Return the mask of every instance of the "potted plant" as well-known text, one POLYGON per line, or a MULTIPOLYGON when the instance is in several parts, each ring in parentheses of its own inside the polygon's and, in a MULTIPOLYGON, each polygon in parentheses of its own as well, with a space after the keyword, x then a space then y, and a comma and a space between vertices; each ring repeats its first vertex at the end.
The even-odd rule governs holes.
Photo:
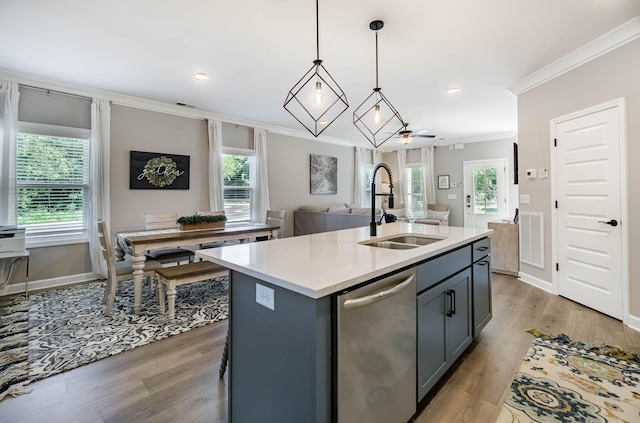
POLYGON ((195 230, 200 229, 225 228, 225 222, 227 219, 225 215, 206 215, 196 214, 194 215, 186 216, 182 216, 178 218, 176 222, 180 225, 180 230, 195 230))

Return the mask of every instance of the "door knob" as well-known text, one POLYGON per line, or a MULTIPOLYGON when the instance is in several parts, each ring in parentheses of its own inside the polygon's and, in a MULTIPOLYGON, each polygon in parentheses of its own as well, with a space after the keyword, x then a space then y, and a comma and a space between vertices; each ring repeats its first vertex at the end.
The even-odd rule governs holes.
POLYGON ((598 223, 602 223, 612 225, 610 226, 614 227, 618 225, 618 221, 614 219, 607 221, 598 221, 598 223))

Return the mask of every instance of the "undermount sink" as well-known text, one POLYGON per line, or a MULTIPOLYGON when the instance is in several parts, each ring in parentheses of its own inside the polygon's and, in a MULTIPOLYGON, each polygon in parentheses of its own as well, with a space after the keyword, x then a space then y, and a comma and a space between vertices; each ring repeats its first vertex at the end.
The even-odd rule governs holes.
POLYGON ((394 242, 384 241, 375 241, 362 244, 364 245, 381 248, 394 249, 410 249, 417 248, 419 245, 414 245, 394 242))
POLYGON ((441 238, 437 238, 420 236, 403 236, 399 237, 393 238, 386 240, 390 242, 395 242, 405 244, 409 244, 421 246, 431 244, 442 240, 441 238))
POLYGON ((403 235, 385 239, 362 242, 359 244, 380 248, 404 250, 405 249, 411 249, 431 244, 442 240, 444 238, 439 238, 417 235, 403 235))

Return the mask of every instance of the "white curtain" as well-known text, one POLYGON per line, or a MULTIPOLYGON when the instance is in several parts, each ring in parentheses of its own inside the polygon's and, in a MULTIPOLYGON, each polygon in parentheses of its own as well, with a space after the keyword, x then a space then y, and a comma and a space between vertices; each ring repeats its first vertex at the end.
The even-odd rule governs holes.
POLYGON ((434 147, 432 146, 421 148, 421 160, 423 168, 423 196, 426 201, 424 212, 426 217, 426 204, 433 204, 436 202, 435 197, 435 187, 434 164, 434 147))
POLYGON ((355 147, 355 157, 354 170, 355 174, 354 181, 354 186, 353 203, 360 207, 366 207, 366 188, 369 181, 366 180, 366 161, 367 149, 360 147, 355 147))
POLYGON ((18 84, 11 82, 0 81, 0 200, 0 225, 12 225, 17 223, 16 208, 16 141, 18 112, 19 90, 18 84))
POLYGON ((406 150, 397 150, 398 165, 398 169, 397 182, 394 183, 394 188, 396 188, 396 194, 393 195, 397 197, 396 204, 399 203, 405 207, 406 216, 410 216, 410 211, 408 208, 408 204, 407 191, 405 186, 406 170, 406 150))
POLYGON ((100 251, 100 244, 97 233, 96 221, 100 219, 104 220, 110 229, 110 118, 110 104, 108 100, 94 98, 92 102, 91 107, 90 174, 90 195, 88 231, 90 255, 93 272, 107 278, 107 266, 100 251))
POLYGON ((223 183, 222 154, 222 122, 213 120, 208 120, 208 131, 209 153, 208 167, 209 177, 209 198, 210 210, 214 211, 219 210, 224 210, 223 183))
POLYGON ((255 223, 265 223, 267 210, 270 210, 268 180, 267 155, 267 148, 266 139, 267 135, 266 130, 254 128, 255 171, 255 185, 251 202, 251 220, 255 223))

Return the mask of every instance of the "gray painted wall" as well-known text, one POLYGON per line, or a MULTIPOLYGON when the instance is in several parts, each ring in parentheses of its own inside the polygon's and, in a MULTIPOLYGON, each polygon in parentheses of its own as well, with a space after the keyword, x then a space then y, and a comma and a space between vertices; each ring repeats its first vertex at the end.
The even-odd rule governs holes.
MULTIPOLYGON (((197 210, 209 210, 207 156, 209 150, 206 120, 177 116, 119 105, 111 105, 111 163, 110 176, 111 214, 110 231, 133 230, 143 227, 143 214, 175 212, 179 215, 194 214, 197 210), (129 190, 129 155, 131 150, 190 155, 190 190, 129 190)), ((284 236, 293 236, 293 211, 302 204, 315 205, 353 203, 354 148, 276 134, 267 133, 269 186, 271 209, 287 210, 284 236), (310 154, 330 155, 338 158, 338 193, 334 195, 310 195, 310 154)), ((91 267, 87 243, 74 245, 36 248, 31 249, 30 281, 90 273, 91 267)), ((44 123, 75 126, 90 124, 90 104, 87 100, 64 96, 48 96, 44 91, 28 90, 29 94, 22 97, 20 117, 42 123, 48 109, 57 109, 62 118, 55 120, 50 119, 44 123), (88 113, 78 111, 77 102, 82 102, 88 113), (73 113, 60 114, 59 110, 71 110, 73 113), (70 115, 82 115, 81 119, 74 120, 70 115)), ((224 124, 223 129, 224 146, 253 150, 253 129, 240 126, 224 124)), ((18 263, 11 283, 24 282, 26 265, 18 263)))
POLYGON ((640 167, 634 165, 640 157, 640 77, 640 40, 636 40, 518 96, 520 194, 529 194, 530 205, 521 205, 521 210, 544 213, 545 231, 544 235, 545 251, 544 260, 546 267, 542 269, 521 263, 521 272, 548 282, 552 282, 551 239, 551 183, 553 176, 546 180, 537 179, 530 181, 523 177, 523 169, 550 167, 550 120, 613 100, 623 98, 626 102, 628 213, 628 222, 622 222, 621 228, 629 233, 630 314, 636 316, 640 315, 640 262, 640 224, 633 218, 639 215, 640 209, 640 167))
MULTIPOLYGON (((465 143, 463 149, 451 150, 447 146, 435 147, 435 175, 450 175, 450 181, 459 183, 458 187, 447 190, 438 190, 436 181, 436 202, 450 205, 451 210, 449 222, 450 226, 464 226, 464 203, 462 183, 463 179, 463 161, 508 158, 508 178, 509 204, 508 208, 510 216, 514 213, 518 203, 518 186, 513 184, 513 144, 514 140, 508 139, 481 142, 465 143), (449 194, 455 194, 457 199, 448 199, 449 194)), ((383 155, 383 160, 391 167, 394 177, 394 182, 397 182, 398 169, 396 152, 388 152, 383 155)), ((408 149, 407 154, 407 163, 419 163, 421 159, 420 149, 408 149)), ((506 216, 495 216, 498 219, 506 216)))

